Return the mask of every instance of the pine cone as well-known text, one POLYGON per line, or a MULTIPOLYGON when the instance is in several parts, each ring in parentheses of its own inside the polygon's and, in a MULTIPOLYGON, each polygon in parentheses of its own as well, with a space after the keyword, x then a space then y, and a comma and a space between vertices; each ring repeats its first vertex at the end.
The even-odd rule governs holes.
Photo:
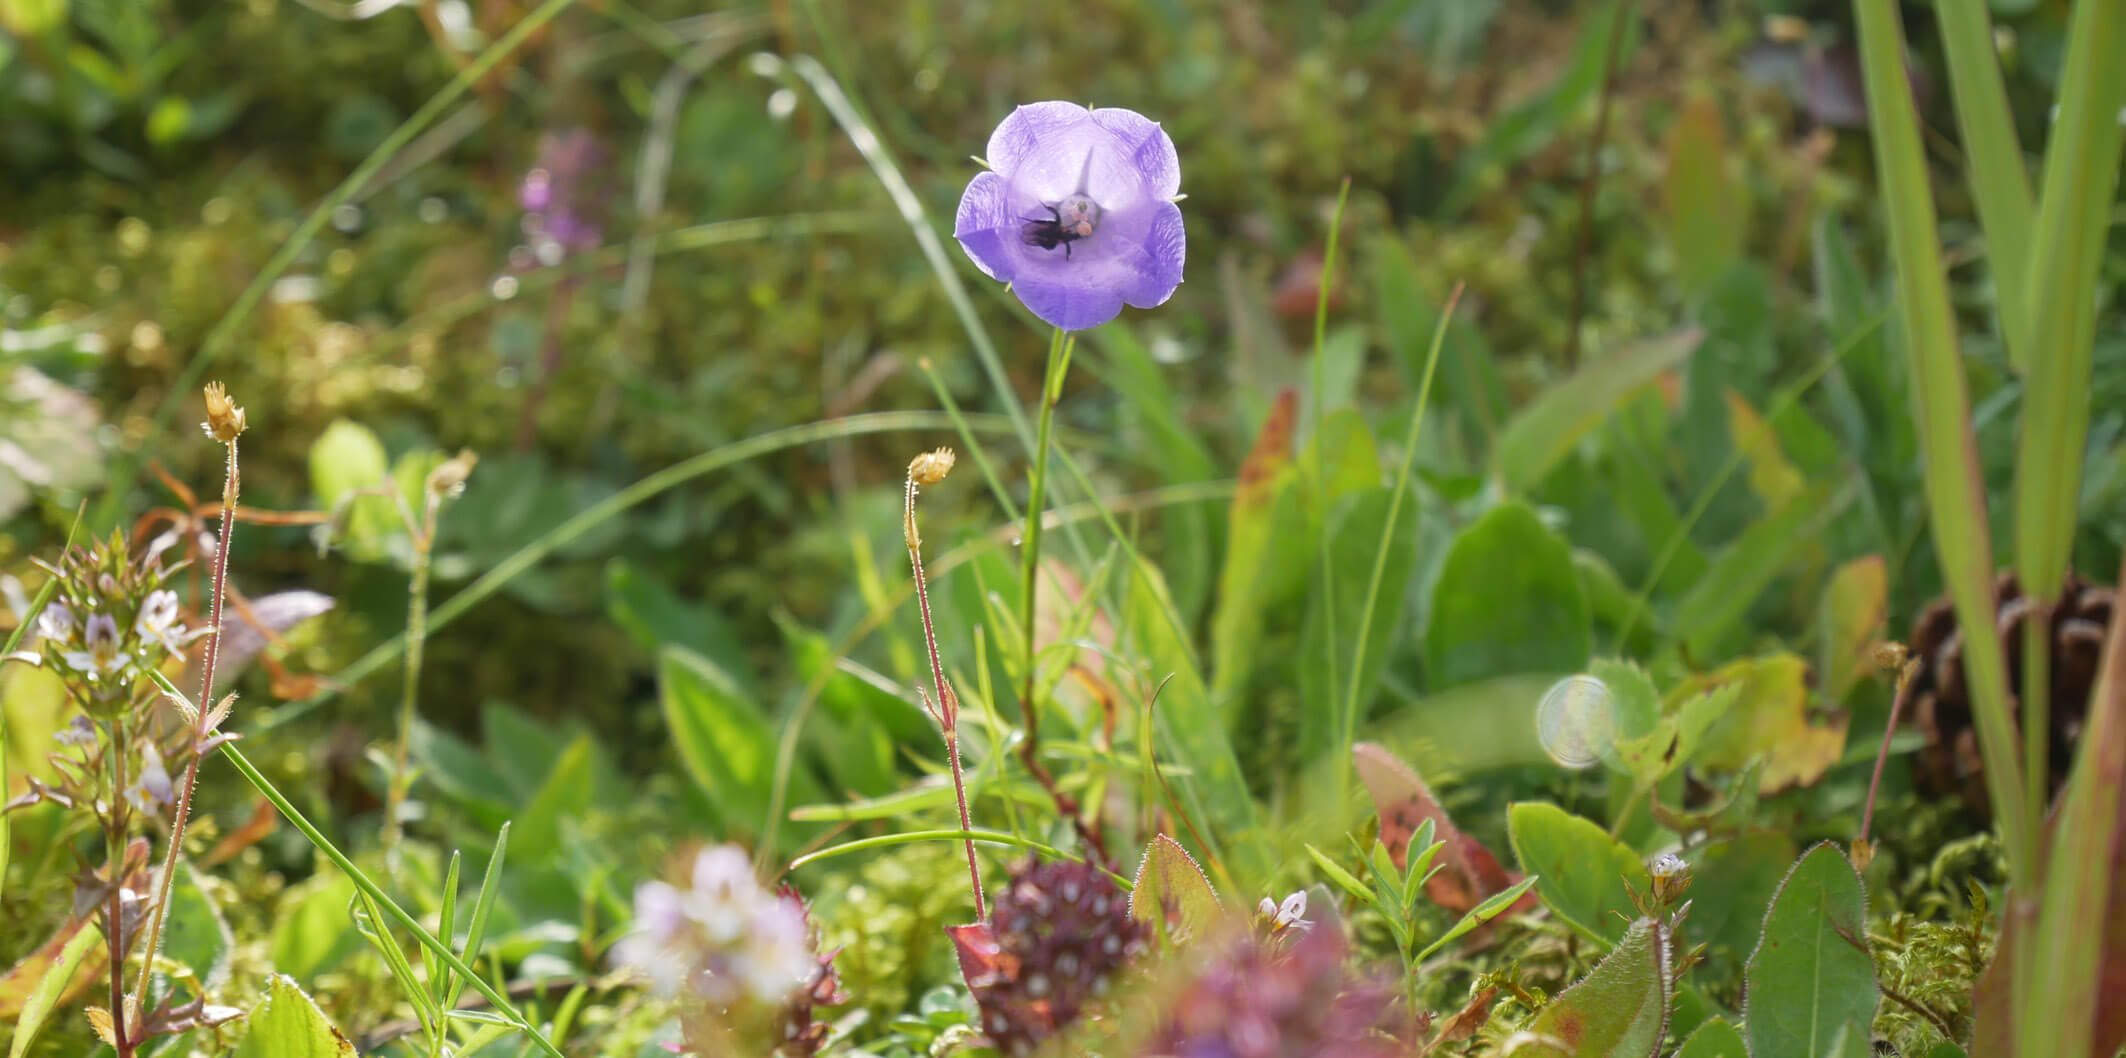
MULTIPOLYGON (((1924 663, 1910 690, 1915 722, 1928 739, 1914 768, 1921 789, 1935 796, 1956 794, 1975 815, 1989 819, 1991 808, 1984 782, 1971 698, 1963 667, 1963 638, 1950 600, 1944 597, 1928 605, 1916 619, 1908 648, 1924 663)), ((2052 793, 2057 794, 2071 765, 2074 747, 2087 720, 2087 707, 2116 600, 2113 589, 2092 585, 2071 572, 2051 618, 2050 651, 2049 770, 2052 793)), ((2002 572, 1996 584, 1996 626, 2007 655, 2012 694, 2021 690, 2025 622, 2037 604, 2023 593, 2013 572, 2002 572)))
POLYGON ((981 1029, 1006 1058, 1021 1058, 1077 1020, 1087 1006, 1110 990, 1114 975, 1146 947, 1146 926, 1131 916, 1127 901, 1104 872, 1078 861, 1041 864, 1030 861, 1012 874, 991 909, 989 922, 948 928, 957 948, 963 973, 981 1011, 981 1029))

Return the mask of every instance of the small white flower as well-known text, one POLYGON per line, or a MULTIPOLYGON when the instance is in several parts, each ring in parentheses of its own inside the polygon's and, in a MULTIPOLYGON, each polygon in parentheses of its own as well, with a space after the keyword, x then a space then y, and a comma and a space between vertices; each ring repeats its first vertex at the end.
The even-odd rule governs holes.
POLYGON ((84 627, 84 650, 64 652, 63 658, 68 665, 93 680, 121 671, 130 664, 131 658, 122 650, 121 634, 114 618, 106 614, 93 614, 87 620, 84 627))
POLYGON ((1313 923, 1305 918, 1307 907, 1307 894, 1305 890, 1298 890, 1287 896, 1281 904, 1275 903, 1268 897, 1263 897, 1258 906, 1258 915, 1266 922, 1273 933, 1294 929, 1303 931, 1311 928, 1313 923))
POLYGON ((181 622, 178 597, 174 591, 158 590, 150 594, 143 604, 136 620, 135 631, 141 642, 157 642, 173 654, 182 657, 186 639, 185 630, 181 622))
POLYGON ((743 945, 731 961, 731 969, 752 996, 765 1004, 780 1004, 809 981, 818 964, 809 947, 803 912, 791 901, 774 899, 756 915, 743 945))
POLYGON ((41 637, 63 645, 71 645, 75 631, 75 620, 71 611, 63 603, 54 602, 47 605, 39 615, 37 621, 37 631, 41 637))

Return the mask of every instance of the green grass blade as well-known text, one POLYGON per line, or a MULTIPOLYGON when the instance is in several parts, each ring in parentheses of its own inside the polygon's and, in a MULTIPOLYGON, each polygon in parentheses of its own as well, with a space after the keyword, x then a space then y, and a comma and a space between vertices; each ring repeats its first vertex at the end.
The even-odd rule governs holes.
POLYGON ((225 745, 220 752, 314 847, 337 867, 390 918, 410 932, 440 962, 468 982, 540 1050, 554 1058, 566 1058, 559 1049, 518 1012, 505 993, 481 977, 446 944, 420 925, 419 921, 392 900, 350 858, 320 832, 282 792, 234 745, 225 745))
MULTIPOLYGON (((497 898, 502 869, 509 841, 511 824, 505 822, 498 832, 473 909, 462 957, 467 964, 477 963, 481 955, 490 916, 497 898)), ((442 972, 447 982, 443 1005, 446 1010, 454 1009, 458 1004, 465 983, 453 968, 445 967, 442 972)))
POLYGON ((377 952, 406 995, 415 1012, 424 1033, 433 1041, 442 1031, 442 1013, 435 997, 416 975, 404 952, 383 924, 381 913, 374 899, 366 893, 358 893, 355 919, 355 927, 377 952))
POLYGON ((2022 150, 2010 113, 1999 65, 1995 56, 1993 27, 1984 0, 1939 0, 1936 7, 1970 185, 1985 235, 2001 325, 2012 361, 2019 371, 2029 369, 2029 289, 2024 285, 2034 211, 2022 150))
MULTIPOLYGON (((2027 378, 2016 470, 2016 560, 2021 582, 2036 597, 2049 599, 2065 577, 2074 533, 2090 414, 2090 388, 2098 277, 2117 180, 2123 129, 2117 117, 2126 105, 2126 76, 2121 76, 2120 56, 2126 55, 2126 5, 2100 0, 2076 4, 2068 45, 2057 122, 2047 152, 2043 191, 2027 280, 2032 313, 2027 378)), ((2042 715, 2033 710, 2032 725, 2043 729, 2042 715)))
POLYGON ((1034 840, 996 831, 980 830, 935 829, 892 833, 850 841, 820 849, 797 858, 790 863, 789 871, 826 859, 864 850, 930 841, 944 841, 957 842, 971 839, 978 842, 1030 849, 1055 859, 1076 859, 1053 847, 1034 840))
MULTIPOLYGON (((455 917, 462 859, 460 851, 453 849, 444 881, 438 918, 437 935, 447 943, 452 941, 455 934, 455 917)), ((447 970, 438 974, 433 974, 433 989, 439 1003, 446 1009, 450 1005, 447 998, 450 990, 450 976, 447 970)))
MULTIPOLYGON (((1862 64, 1881 193, 1892 245, 1898 306, 1920 437, 1927 508, 1939 562, 1962 628, 1994 627, 1992 549, 1965 376, 1949 298, 1917 118, 1905 74, 1903 33, 1894 0, 1856 0, 1862 64)), ((1979 635, 1966 638, 1965 664, 1972 688, 1986 781, 2014 879, 2027 884, 2035 867, 2034 820, 2026 810, 2002 645, 1997 636, 1979 635)))

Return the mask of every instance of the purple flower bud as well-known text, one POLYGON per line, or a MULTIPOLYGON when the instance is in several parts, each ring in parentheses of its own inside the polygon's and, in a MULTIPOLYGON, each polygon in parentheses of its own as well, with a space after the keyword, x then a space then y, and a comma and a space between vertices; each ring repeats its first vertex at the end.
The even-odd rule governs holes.
POLYGON ((1129 109, 1088 109, 1069 102, 1055 101, 1018 106, 992 133, 987 148, 988 170, 969 183, 956 214, 955 235, 982 272, 1005 283, 1036 316, 1064 330, 1084 330, 1115 318, 1125 303, 1147 309, 1166 302, 1182 279, 1186 236, 1177 204, 1181 176, 1174 145, 1160 125, 1129 109))

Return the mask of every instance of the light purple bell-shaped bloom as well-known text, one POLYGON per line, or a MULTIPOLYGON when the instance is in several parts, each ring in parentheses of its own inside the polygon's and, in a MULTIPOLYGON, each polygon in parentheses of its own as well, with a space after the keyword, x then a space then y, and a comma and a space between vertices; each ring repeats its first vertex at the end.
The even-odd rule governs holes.
POLYGON ((1115 318, 1124 304, 1147 309, 1167 301, 1181 280, 1185 256, 1185 234, 1179 206, 1180 170, 1173 142, 1159 124, 1123 107, 1090 110, 1070 102, 1054 101, 1019 106, 992 132, 985 155, 989 171, 978 174, 965 190, 956 215, 955 235, 982 272, 1005 283, 1037 317, 1063 330, 1084 330, 1115 318))

